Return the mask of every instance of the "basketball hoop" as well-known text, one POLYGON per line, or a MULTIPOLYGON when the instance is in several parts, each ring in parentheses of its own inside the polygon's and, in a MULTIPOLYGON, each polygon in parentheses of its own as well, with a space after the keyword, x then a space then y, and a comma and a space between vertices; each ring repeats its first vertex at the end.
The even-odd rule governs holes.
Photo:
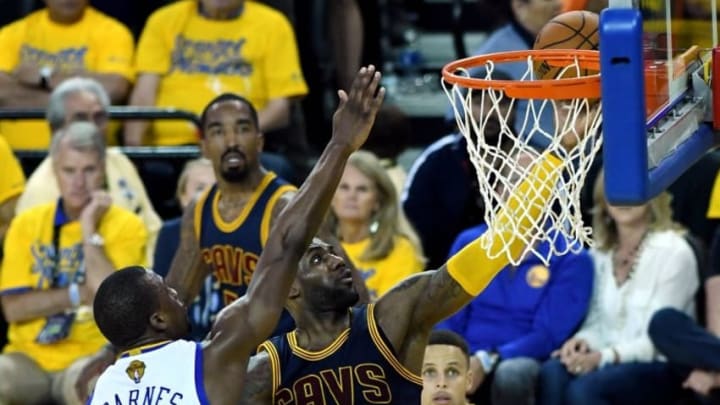
POLYGON ((467 141, 467 150, 476 170, 480 190, 485 206, 485 222, 492 225, 487 232, 509 232, 522 239, 527 248, 518 258, 510 255, 511 240, 485 246, 489 256, 494 258, 504 253, 515 266, 529 253, 534 254, 547 265, 551 256, 580 251, 583 244, 591 244, 591 229, 583 224, 580 203, 580 194, 593 159, 601 147, 600 125, 602 120, 599 100, 600 94, 599 53, 591 50, 525 50, 484 55, 462 59, 448 64, 442 69, 443 80, 442 85, 453 107, 458 127, 467 141), (533 225, 522 230, 519 226, 522 220, 528 221, 529 208, 522 210, 505 225, 511 229, 498 229, 495 219, 519 181, 533 175, 531 168, 542 159, 544 152, 552 153, 562 160, 554 176, 558 179, 539 221, 530 221, 533 225), (525 64, 525 74, 518 80, 498 80, 497 73, 503 69, 502 64, 525 64), (554 128, 543 128, 542 118, 548 114, 553 118, 554 128), (515 115, 524 110, 524 118, 512 125, 513 109, 515 115), (548 144, 541 153, 530 141, 548 144), (470 77, 469 71, 483 69, 481 77, 470 77), (550 242, 546 252, 538 247, 543 240, 550 242), (546 71, 545 77, 538 79, 536 72, 540 70, 546 71), (473 104, 477 108, 473 115, 473 104))

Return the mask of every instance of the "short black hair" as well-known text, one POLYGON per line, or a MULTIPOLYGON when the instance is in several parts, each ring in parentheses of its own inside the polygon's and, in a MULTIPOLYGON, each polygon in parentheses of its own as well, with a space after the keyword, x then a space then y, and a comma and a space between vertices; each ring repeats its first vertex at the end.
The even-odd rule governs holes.
POLYGON ((433 345, 445 345, 454 346, 460 349, 465 356, 469 360, 470 356, 470 352, 468 344, 462 336, 450 330, 433 330, 430 335, 428 342, 428 346, 433 345))
POLYGON ((232 93, 224 93, 217 96, 209 102, 203 110, 200 119, 200 131, 201 137, 204 137, 204 131, 206 123, 208 111, 216 104, 226 101, 237 101, 247 105, 250 111, 251 117, 255 127, 259 129, 259 123, 257 110, 251 102, 242 96, 232 93))
POLYGON ((150 316, 157 310, 159 302, 157 289, 148 282, 148 270, 140 266, 131 266, 117 271, 106 278, 101 284, 96 293, 93 306, 95 320, 99 329, 108 340, 115 346, 121 348, 127 347, 144 334, 148 328, 150 316))

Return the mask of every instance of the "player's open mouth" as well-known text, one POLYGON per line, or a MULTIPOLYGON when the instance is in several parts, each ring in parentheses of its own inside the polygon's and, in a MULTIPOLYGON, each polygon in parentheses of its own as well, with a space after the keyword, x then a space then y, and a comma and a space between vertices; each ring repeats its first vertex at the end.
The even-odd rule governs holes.
POLYGON ((432 398, 433 403, 436 404, 448 404, 450 403, 452 398, 451 397, 449 393, 445 392, 439 392, 435 394, 434 394, 432 398))

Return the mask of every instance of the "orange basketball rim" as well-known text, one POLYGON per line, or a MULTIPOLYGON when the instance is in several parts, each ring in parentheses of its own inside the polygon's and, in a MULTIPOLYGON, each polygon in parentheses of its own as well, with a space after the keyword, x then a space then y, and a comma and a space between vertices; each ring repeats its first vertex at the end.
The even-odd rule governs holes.
POLYGON ((498 80, 469 77, 468 72, 476 68, 487 68, 492 71, 492 65, 522 62, 531 64, 538 61, 544 61, 550 66, 562 68, 572 66, 599 72, 600 68, 599 52, 595 50, 576 50, 544 49, 542 50, 525 50, 494 53, 470 57, 451 62, 445 65, 442 70, 442 75, 445 82, 462 87, 476 89, 501 90, 509 97, 521 99, 598 99, 601 94, 600 77, 599 73, 586 76, 550 79, 536 79, 532 77, 527 77, 521 80, 498 80))

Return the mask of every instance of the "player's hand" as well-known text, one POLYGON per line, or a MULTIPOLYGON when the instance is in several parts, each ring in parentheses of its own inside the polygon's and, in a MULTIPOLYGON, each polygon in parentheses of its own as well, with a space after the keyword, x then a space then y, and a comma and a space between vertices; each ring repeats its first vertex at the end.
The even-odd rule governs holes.
POLYGON ((575 114, 571 103, 558 102, 557 111, 559 120, 557 124, 559 125, 557 133, 561 135, 561 139, 560 143, 567 152, 571 152, 587 135, 595 119, 598 115, 601 104, 598 100, 591 102, 588 107, 575 107, 581 109, 580 113, 575 114))
POLYGON ((373 125, 376 115, 383 101, 385 94, 385 88, 378 89, 381 77, 381 72, 377 72, 374 66, 362 67, 355 78, 348 94, 343 90, 337 91, 340 100, 339 105, 333 117, 333 131, 332 140, 346 145, 353 151, 358 150, 365 142, 373 125))
POLYGON ((92 193, 90 201, 83 210, 80 215, 80 221, 84 237, 88 237, 94 233, 97 229, 98 222, 108 209, 112 203, 112 199, 108 193, 104 191, 99 190, 92 193))
POLYGON ((74 386, 76 394, 80 400, 84 403, 86 402, 89 396, 89 387, 92 380, 97 377, 109 366, 114 362, 115 356, 113 352, 107 348, 103 348, 91 357, 88 362, 84 365, 79 374, 74 386))

